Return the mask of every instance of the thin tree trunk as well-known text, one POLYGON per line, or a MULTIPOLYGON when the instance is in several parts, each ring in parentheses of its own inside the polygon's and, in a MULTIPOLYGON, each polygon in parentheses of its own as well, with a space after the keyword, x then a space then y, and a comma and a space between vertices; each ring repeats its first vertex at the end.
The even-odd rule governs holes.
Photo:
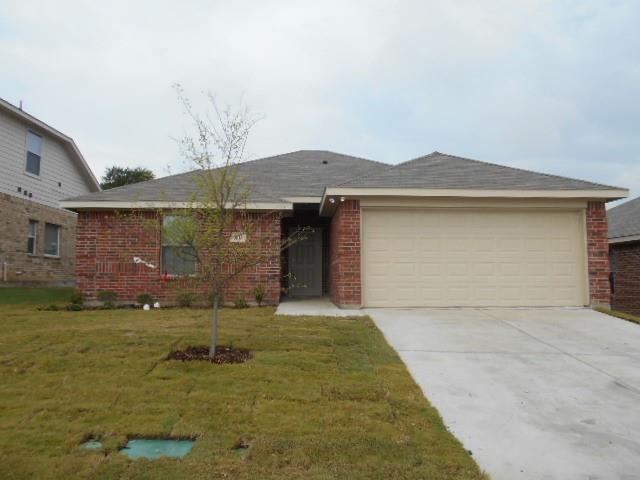
POLYGON ((218 321, 219 307, 219 295, 216 291, 213 298, 213 310, 212 315, 211 334, 209 354, 209 359, 213 360, 216 352, 217 334, 218 321))

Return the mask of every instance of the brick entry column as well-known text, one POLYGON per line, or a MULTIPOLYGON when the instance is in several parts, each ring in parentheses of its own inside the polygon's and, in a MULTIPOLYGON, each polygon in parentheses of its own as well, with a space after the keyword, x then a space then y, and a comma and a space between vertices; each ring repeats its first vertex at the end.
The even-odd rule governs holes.
POLYGON ((339 205, 331 221, 330 234, 330 266, 329 291, 331 300, 340 307, 349 308, 361 308, 361 271, 360 206, 358 200, 347 200, 339 205))
POLYGON ((586 217, 586 227, 588 258, 588 267, 590 298, 590 303, 593 307, 599 305, 609 307, 611 302, 610 297, 611 297, 609 277, 610 270, 609 261, 608 226, 605 206, 604 202, 598 202, 594 201, 587 204, 586 217))

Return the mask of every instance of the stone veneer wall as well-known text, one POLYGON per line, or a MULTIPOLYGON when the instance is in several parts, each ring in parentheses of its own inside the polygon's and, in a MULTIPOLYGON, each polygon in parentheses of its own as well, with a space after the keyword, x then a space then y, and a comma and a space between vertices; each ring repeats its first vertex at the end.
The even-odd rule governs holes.
POLYGON ((47 285, 73 285, 75 280, 76 213, 47 206, 28 200, 5 194, 0 194, 0 285, 40 284, 47 285), (44 244, 45 222, 61 226, 60 241, 60 256, 55 258, 44 256, 44 244), (38 221, 36 241, 36 255, 27 254, 28 229, 30 220, 38 221), (3 269, 6 261, 6 282, 3 282, 4 273, 3 269))

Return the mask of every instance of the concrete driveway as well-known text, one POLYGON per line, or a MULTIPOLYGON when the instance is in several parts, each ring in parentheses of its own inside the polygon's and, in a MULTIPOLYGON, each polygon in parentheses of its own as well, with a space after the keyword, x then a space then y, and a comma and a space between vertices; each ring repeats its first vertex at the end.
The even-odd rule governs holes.
POLYGON ((392 346, 396 349, 427 397, 442 415, 446 424, 493 480, 534 479, 640 479, 640 326, 586 309, 371 309, 367 310, 392 346))

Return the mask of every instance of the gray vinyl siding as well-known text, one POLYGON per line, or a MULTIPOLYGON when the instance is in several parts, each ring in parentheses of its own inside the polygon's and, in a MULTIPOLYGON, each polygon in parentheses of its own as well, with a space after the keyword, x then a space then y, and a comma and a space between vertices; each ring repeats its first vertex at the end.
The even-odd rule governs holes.
POLYGON ((0 112, 0 192, 52 207, 59 208, 59 201, 64 198, 90 193, 91 189, 79 171, 63 144, 58 140, 4 112, 0 112), (42 152, 39 178, 26 173, 27 135, 28 130, 42 136, 42 152), (18 187, 32 193, 31 198, 17 191, 18 187), (57 182, 62 182, 61 188, 57 182))

